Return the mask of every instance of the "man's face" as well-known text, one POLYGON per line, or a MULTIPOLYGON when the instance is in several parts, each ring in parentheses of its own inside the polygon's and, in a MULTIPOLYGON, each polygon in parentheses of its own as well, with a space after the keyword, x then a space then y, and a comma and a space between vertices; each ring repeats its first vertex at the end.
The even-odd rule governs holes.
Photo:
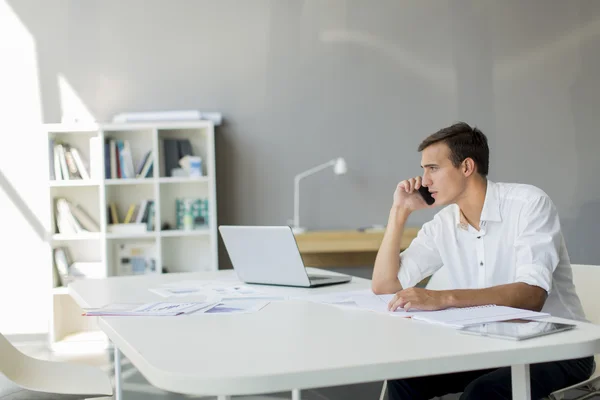
POLYGON ((421 165, 424 170, 422 184, 427 187, 434 198, 436 206, 455 203, 466 187, 466 179, 460 168, 455 168, 450 159, 450 149, 444 142, 439 142, 425 148, 422 152, 422 158, 421 165))

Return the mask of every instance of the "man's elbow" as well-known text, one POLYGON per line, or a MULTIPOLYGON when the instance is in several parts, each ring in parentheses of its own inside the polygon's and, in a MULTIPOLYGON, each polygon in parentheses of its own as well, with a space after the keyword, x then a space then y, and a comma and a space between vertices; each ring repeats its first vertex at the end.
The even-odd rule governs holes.
POLYGON ((401 286, 399 281, 393 282, 373 280, 371 285, 371 289, 373 293, 379 295, 388 294, 392 294, 402 290, 401 286))
POLYGON ((371 287, 372 290, 374 294, 379 295, 387 293, 385 291, 385 290, 384 286, 380 283, 373 281, 371 287))
POLYGON ((527 308, 533 311, 537 311, 538 312, 542 310, 544 306, 545 302, 547 298, 547 294, 546 290, 540 287, 527 284, 524 284, 528 293, 527 298, 527 308))
POLYGON ((538 312, 542 310, 545 304, 545 302, 547 298, 547 292, 544 290, 540 288, 541 289, 541 293, 537 295, 533 302, 533 306, 532 310, 538 312))

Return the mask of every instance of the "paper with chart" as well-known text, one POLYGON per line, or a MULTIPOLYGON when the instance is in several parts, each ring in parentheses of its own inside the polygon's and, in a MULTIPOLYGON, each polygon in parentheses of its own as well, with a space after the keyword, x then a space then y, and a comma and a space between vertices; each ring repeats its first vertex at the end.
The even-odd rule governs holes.
POLYGON ((176 316, 185 314, 200 313, 205 312, 218 305, 218 302, 193 302, 183 303, 158 302, 154 303, 140 304, 119 303, 115 303, 99 308, 90 308, 84 309, 84 316, 176 316))
POLYGON ((254 287, 239 282, 235 280, 208 280, 206 281, 182 281, 161 285, 160 287, 148 289, 152 292, 160 295, 164 297, 172 297, 195 296, 210 293, 217 295, 223 300, 234 299, 254 299, 277 300, 284 300, 288 297, 274 294, 267 293, 254 287))
POLYGON ((206 311, 206 314, 247 314, 257 312, 264 308, 270 302, 266 300, 254 299, 240 299, 236 300, 223 301, 209 310, 206 311))

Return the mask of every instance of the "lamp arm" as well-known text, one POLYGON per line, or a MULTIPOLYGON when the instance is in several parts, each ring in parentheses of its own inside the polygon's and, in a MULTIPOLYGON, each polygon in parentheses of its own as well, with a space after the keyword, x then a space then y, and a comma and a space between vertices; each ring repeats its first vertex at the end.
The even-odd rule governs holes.
POLYGON ((294 222, 293 220, 294 227, 299 227, 299 186, 300 180, 304 178, 322 170, 335 164, 336 160, 334 159, 305 171, 295 176, 294 181, 294 222))
POLYGON ((324 169, 335 164, 336 160, 335 159, 314 167, 299 174, 295 176, 295 181, 299 181, 301 179, 311 175, 324 169))

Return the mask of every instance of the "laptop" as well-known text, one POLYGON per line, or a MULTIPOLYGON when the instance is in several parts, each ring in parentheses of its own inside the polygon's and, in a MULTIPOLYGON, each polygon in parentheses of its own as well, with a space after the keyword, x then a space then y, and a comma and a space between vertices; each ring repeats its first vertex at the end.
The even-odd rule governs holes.
POLYGON ((220 225, 219 230, 234 269, 241 280, 246 283, 302 287, 315 287, 343 283, 351 281, 351 276, 345 275, 313 275, 307 273, 292 230, 289 226, 232 226, 220 225))

